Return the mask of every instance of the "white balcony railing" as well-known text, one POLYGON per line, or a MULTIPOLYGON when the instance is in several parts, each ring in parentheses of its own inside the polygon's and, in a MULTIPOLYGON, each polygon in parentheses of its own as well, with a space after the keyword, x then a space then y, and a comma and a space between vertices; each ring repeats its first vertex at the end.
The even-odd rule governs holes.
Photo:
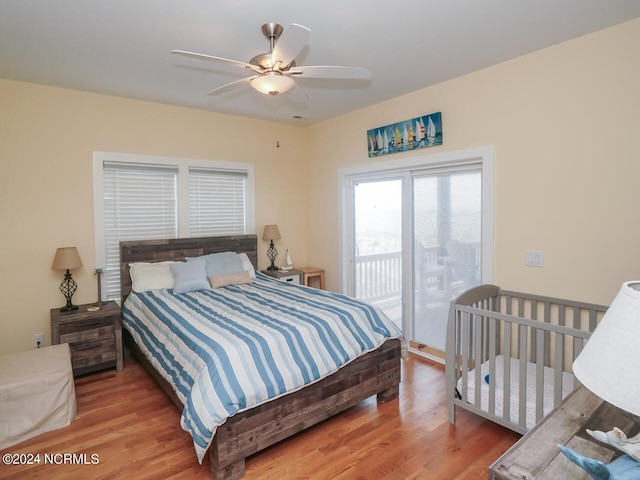
MULTIPOLYGON (((439 291, 459 291, 470 287, 478 283, 480 279, 480 242, 449 242, 446 251, 446 255, 442 255, 442 248, 438 246, 422 248, 416 251, 416 267, 415 288, 417 293, 427 293, 439 291)), ((402 292, 402 251, 359 256, 355 258, 355 292, 357 298, 377 303, 400 297, 402 292)))

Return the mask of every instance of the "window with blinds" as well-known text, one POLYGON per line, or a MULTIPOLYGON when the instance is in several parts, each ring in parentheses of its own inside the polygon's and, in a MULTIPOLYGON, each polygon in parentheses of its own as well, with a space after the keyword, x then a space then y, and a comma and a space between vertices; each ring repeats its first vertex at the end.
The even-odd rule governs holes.
POLYGON ((105 163, 103 173, 105 266, 104 280, 107 299, 118 298, 120 289, 119 242, 123 240, 138 240, 177 237, 177 182, 178 168, 154 165, 140 165, 116 163, 105 163))
POLYGON ((125 240, 141 240, 198 236, 245 234, 254 230, 254 197, 253 168, 252 164, 111 153, 107 152, 94 152, 94 183, 96 226, 96 264, 103 267, 104 295, 107 299, 120 300, 120 275, 119 242, 125 240))
POLYGON ((246 173, 196 168, 189 168, 189 215, 191 236, 201 236, 231 234, 243 234, 246 230, 245 199, 245 187, 246 173))

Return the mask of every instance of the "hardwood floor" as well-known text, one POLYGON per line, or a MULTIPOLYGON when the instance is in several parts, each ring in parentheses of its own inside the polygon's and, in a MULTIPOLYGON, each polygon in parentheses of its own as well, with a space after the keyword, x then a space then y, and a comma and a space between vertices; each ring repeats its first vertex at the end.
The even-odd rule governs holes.
MULTIPOLYGON (((357 479, 361 480, 388 479, 487 479, 489 465, 518 439, 519 435, 465 411, 458 412, 456 426, 449 425, 444 400, 444 368, 414 355, 403 366, 400 398, 384 404, 376 402, 374 397, 343 413, 247 459, 245 479, 357 479)), ((16 454, 40 454, 40 465, 0 465, 0 479, 42 478, 47 479, 209 479, 209 458, 201 466, 197 463, 190 436, 179 427, 179 411, 135 360, 126 360, 123 373, 108 371, 76 379, 78 414, 70 426, 44 434, 0 452, 16 454), (75 459, 66 458, 59 454, 76 454, 75 459)))

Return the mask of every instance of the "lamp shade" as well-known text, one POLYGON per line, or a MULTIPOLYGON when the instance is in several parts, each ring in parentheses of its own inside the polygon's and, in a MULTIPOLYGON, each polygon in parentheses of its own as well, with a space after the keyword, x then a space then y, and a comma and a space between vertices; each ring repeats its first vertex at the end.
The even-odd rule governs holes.
POLYGON ((280 93, 283 93, 289 90, 294 86, 295 82, 291 77, 283 75, 279 73, 273 72, 251 79, 251 86, 255 89, 262 93, 272 95, 276 95, 280 93))
POLYGON ((634 415, 640 415, 640 281, 625 282, 614 300, 573 365, 573 372, 580 382, 589 390, 607 402, 634 415))
POLYGON ((277 240, 281 238, 277 225, 266 225, 264 229, 263 235, 262 238, 264 240, 277 240))
POLYGON ((55 270, 69 270, 79 268, 83 266, 77 247, 62 247, 57 249, 53 261, 51 268, 55 270))

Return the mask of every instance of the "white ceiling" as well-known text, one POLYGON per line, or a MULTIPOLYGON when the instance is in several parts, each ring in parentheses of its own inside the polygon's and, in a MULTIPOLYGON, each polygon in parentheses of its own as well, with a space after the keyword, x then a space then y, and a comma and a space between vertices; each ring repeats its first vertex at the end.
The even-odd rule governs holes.
POLYGON ((640 16, 640 0, 329 0, 315 1, 287 0, 0 0, 0 77, 300 125, 307 125, 371 105, 640 16), (262 24, 275 21, 285 27, 294 22, 312 29, 308 43, 297 60, 297 65, 335 65, 369 67, 372 79, 355 81, 298 79, 308 99, 298 89, 275 97, 263 95, 248 86, 214 97, 205 95, 210 90, 248 75, 241 69, 169 54, 172 49, 193 51, 247 62, 255 55, 269 51, 269 43, 260 30, 262 24))

